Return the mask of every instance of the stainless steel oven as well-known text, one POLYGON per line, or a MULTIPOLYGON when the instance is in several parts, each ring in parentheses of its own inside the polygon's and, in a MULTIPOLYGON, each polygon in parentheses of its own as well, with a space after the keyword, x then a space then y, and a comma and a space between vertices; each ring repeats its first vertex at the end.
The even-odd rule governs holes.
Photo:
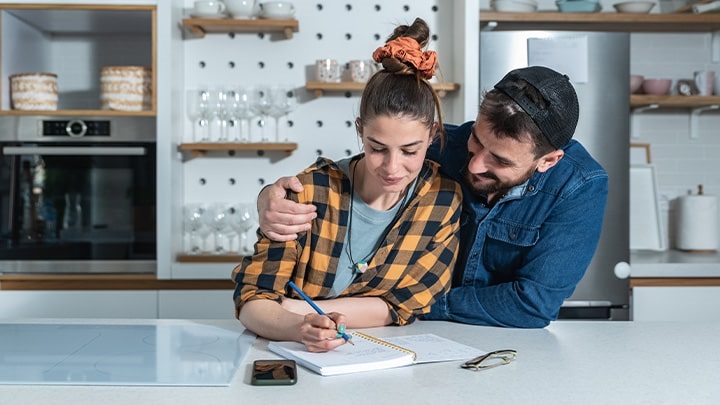
POLYGON ((154 273, 156 269, 156 170, 155 117, 102 116, 77 118, 60 116, 3 116, 0 120, 0 273, 154 273))

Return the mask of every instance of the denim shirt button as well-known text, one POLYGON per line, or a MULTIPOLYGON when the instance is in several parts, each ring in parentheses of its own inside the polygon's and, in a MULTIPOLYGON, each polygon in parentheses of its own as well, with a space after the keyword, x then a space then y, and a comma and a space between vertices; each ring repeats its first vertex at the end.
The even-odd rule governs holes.
POLYGON ((535 187, 532 185, 529 185, 527 189, 530 193, 531 192, 535 190, 535 187))
POLYGON ((515 233, 510 233, 509 236, 509 238, 513 240, 517 238, 517 234, 515 233))

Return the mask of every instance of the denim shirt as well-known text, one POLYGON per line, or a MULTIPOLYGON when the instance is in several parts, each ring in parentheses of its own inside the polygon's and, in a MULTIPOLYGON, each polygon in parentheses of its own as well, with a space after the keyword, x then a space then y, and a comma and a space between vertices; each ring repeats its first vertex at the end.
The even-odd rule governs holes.
POLYGON ((599 241, 608 191, 608 175, 579 142, 572 140, 564 147, 565 155, 556 165, 543 173, 537 172, 524 184, 514 187, 493 206, 489 207, 472 193, 463 179, 467 163, 467 145, 473 121, 459 126, 446 125, 447 141, 442 153, 436 144, 427 155, 441 164, 444 172, 463 185, 460 252, 453 276, 453 286, 449 293, 436 302, 424 319, 449 320, 472 324, 511 327, 537 328, 546 326, 557 317, 561 304, 571 295, 587 269, 599 241))

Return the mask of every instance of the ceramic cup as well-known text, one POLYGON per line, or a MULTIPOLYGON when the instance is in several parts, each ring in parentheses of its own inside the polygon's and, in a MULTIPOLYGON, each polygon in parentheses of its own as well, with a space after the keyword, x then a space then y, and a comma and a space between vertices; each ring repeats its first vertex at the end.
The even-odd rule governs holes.
POLYGON ((224 14, 226 10, 226 5, 222 1, 212 0, 199 0, 194 2, 193 9, 193 14, 197 16, 203 17, 207 17, 220 16, 224 14))
POLYGON ((341 82, 341 77, 340 66, 336 60, 332 59, 322 59, 316 61, 316 77, 317 81, 322 82, 341 82))
POLYGON ((288 18, 292 17, 295 13, 294 5, 292 3, 283 1, 272 1, 268 2, 260 3, 259 8, 260 6, 261 16, 265 18, 276 19, 288 18))
POLYGON ((353 82, 367 82, 374 72, 374 66, 372 61, 366 60, 353 60, 349 62, 349 66, 351 78, 353 82))
POLYGON ((235 19, 246 19, 254 17, 256 13, 256 4, 255 0, 224 0, 227 10, 231 17, 235 19))
POLYGON ((699 92, 698 94, 703 96, 707 96, 713 94, 714 75, 714 71, 695 71, 694 74, 694 80, 699 92))

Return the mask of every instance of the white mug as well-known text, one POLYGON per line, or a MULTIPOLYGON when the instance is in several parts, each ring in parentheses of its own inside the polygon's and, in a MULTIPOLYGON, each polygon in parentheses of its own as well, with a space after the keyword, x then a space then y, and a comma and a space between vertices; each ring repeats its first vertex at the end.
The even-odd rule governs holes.
POLYGON ((220 16, 224 14, 226 9, 225 5, 222 1, 212 0, 199 0, 194 2, 193 10, 195 15, 202 16, 220 16))
POLYGON ((295 13, 294 5, 292 3, 285 1, 271 1, 269 2, 260 3, 260 8, 262 17, 273 19, 273 18, 277 19, 288 18, 292 17, 295 13))
POLYGON ((245 19, 253 17, 256 13, 256 4, 255 0, 224 0, 227 10, 233 18, 238 19, 245 19))
POLYGON ((694 80, 697 87, 699 91, 699 95, 706 96, 710 96, 713 92, 714 76, 714 71, 695 71, 694 74, 694 80))

